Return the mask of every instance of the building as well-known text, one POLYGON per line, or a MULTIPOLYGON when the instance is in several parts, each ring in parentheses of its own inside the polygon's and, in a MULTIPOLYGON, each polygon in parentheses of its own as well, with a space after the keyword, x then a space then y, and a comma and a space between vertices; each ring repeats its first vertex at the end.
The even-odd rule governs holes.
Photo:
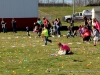
POLYGON ((6 21, 7 25, 7 29, 12 29, 11 21, 13 17, 16 21, 17 25, 17 29, 25 29, 26 25, 27 27, 28 25, 31 30, 33 27, 33 23, 36 22, 38 15, 38 0, 1 0, 0 3, 0 23, 2 18, 6 21))
POLYGON ((92 11, 92 19, 95 18, 100 22, 100 8, 93 8, 92 11))

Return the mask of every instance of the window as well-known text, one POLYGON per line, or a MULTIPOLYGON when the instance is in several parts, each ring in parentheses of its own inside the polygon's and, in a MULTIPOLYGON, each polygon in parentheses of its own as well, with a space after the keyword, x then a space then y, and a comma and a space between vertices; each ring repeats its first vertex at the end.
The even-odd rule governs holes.
POLYGON ((79 16, 79 13, 75 13, 75 16, 79 16))
POLYGON ((80 16, 82 16, 82 13, 80 13, 80 16))

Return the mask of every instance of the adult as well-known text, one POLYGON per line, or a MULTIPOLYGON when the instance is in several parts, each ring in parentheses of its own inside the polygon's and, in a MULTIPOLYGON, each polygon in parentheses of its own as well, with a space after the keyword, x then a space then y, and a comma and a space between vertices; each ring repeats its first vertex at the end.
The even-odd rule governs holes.
POLYGON ((95 18, 93 18, 93 27, 94 25, 99 32, 100 32, 100 22, 95 18))
POLYGON ((14 18, 13 17, 11 22, 12 24, 13 32, 17 33, 16 32, 16 22, 14 18))
POLYGON ((54 33, 54 35, 57 35, 57 19, 55 19, 53 23, 54 33))
POLYGON ((72 18, 71 17, 70 26, 74 26, 74 19, 72 18))
POLYGON ((84 18, 84 25, 88 25, 88 20, 86 16, 84 16, 83 20, 84 18))
POLYGON ((61 22, 59 18, 57 18, 57 33, 59 38, 61 35, 60 30, 61 26, 61 22))
POLYGON ((89 30, 92 30, 92 19, 90 17, 88 21, 89 30))
POLYGON ((39 18, 38 17, 37 22, 38 26, 37 24, 38 28, 38 35, 40 38, 42 31, 43 26, 44 28, 42 20, 39 18))
POLYGON ((2 19, 1 23, 4 34, 5 33, 7 32, 6 27, 6 22, 2 19))
POLYGON ((39 18, 38 17, 37 22, 40 26, 41 25, 43 24, 42 20, 39 18))
POLYGON ((47 27, 48 23, 48 21, 44 16, 43 19, 43 23, 44 27, 47 27))

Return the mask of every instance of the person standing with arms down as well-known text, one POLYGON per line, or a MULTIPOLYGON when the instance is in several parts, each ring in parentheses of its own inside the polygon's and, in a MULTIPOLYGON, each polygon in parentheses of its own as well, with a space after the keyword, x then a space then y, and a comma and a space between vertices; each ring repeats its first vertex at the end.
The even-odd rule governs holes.
POLYGON ((60 29, 61 27, 61 22, 59 18, 57 18, 57 26, 56 24, 57 30, 57 34, 59 38, 61 35, 60 29))
POLYGON ((94 25, 99 32, 100 34, 100 22, 95 18, 93 18, 93 27, 94 25))
POLYGON ((83 20, 84 18, 84 25, 86 25, 87 26, 88 24, 88 20, 86 16, 84 16, 83 20))
POLYGON ((13 17, 11 22, 12 24, 13 32, 17 33, 16 32, 16 22, 14 18, 13 17))
POLYGON ((44 16, 43 18, 43 23, 44 27, 47 27, 48 26, 48 22, 46 18, 44 16))
POLYGON ((98 28, 97 30, 95 26, 92 27, 93 31, 93 33, 94 39, 93 37, 94 42, 94 46, 96 46, 99 39, 99 33, 98 28))
POLYGON ((6 27, 6 22, 2 19, 1 23, 4 34, 5 33, 7 32, 6 27))
POLYGON ((28 36, 30 36, 29 32, 29 28, 30 27, 26 26, 26 31, 28 36))
POLYGON ((48 37, 49 36, 48 31, 46 27, 44 27, 44 29, 42 31, 42 37, 44 41, 44 45, 43 46, 47 45, 47 41, 50 41, 48 42, 52 43, 52 40, 49 40, 48 37))

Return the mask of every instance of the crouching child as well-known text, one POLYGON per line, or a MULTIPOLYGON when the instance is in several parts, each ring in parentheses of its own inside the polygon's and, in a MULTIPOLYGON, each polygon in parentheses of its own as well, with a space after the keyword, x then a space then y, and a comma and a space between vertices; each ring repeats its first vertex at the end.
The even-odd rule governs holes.
MULTIPOLYGON (((62 51, 61 55, 62 54, 66 54, 65 55, 69 54, 73 54, 74 53, 70 51, 70 47, 66 44, 63 44, 59 42, 57 44, 60 49, 59 51, 61 52, 62 51)), ((58 53, 59 55, 59 52, 58 53)))

